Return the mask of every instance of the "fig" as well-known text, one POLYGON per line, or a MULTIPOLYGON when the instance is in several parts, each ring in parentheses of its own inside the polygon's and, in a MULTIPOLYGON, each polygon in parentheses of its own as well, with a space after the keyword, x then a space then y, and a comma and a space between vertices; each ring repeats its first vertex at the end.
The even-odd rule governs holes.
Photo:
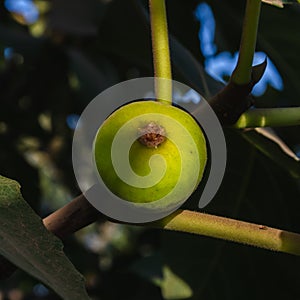
POLYGON ((207 159, 207 148, 204 134, 195 119, 188 113, 181 108, 156 101, 147 101, 143 100, 129 103, 116 110, 103 122, 96 135, 94 143, 94 159, 97 170, 107 188, 121 199, 136 203, 152 203, 151 208, 158 209, 183 203, 194 191, 202 179, 207 159))

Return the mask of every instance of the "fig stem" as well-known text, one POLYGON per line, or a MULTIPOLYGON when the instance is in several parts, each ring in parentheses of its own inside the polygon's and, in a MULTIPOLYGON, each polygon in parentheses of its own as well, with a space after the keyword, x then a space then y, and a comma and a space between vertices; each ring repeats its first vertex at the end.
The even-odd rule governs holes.
POLYGON ((166 9, 164 0, 149 0, 150 18, 151 28, 152 44, 153 58, 155 81, 155 87, 156 97, 157 101, 161 102, 165 104, 172 104, 172 77, 169 46, 168 31, 166 9))
POLYGON ((231 76, 231 81, 236 84, 240 85, 244 85, 250 83, 251 79, 252 67, 253 58, 255 50, 257 37, 261 4, 261 0, 247 0, 247 2, 244 20, 241 40, 238 60, 237 65, 231 76))
MULTIPOLYGON (((275 251, 283 252, 295 255, 300 255, 300 234, 295 233, 262 225, 237 220, 193 211, 179 209, 170 215, 160 220, 142 225, 149 227, 195 234, 236 242, 275 251)), ((82 194, 68 204, 46 217, 43 221, 46 228, 57 236, 63 238, 95 221, 99 218, 106 218, 90 204, 82 194)), ((119 223, 118 221, 112 220, 111 221, 119 223)))
POLYGON ((236 220, 218 216, 185 210, 179 210, 164 219, 152 223, 152 226, 167 230, 191 233, 235 242, 275 251, 287 253, 295 255, 300 255, 300 234, 256 224, 236 220))
POLYGON ((237 122, 232 127, 240 129, 244 128, 267 127, 272 127, 295 126, 300 125, 300 107, 290 107, 286 108, 276 108, 250 109, 241 115, 237 122))
MULTIPOLYGON (((241 243, 274 251, 283 252, 295 255, 300 255, 300 234, 273 228, 223 217, 185 210, 179 210, 162 219, 151 223, 141 224, 148 227, 195 234, 241 243)), ((106 217, 93 207, 82 194, 63 207, 54 212, 43 220, 45 227, 58 237, 62 239, 99 219, 105 219, 106 217)), ((2 280, 12 275, 17 268, 4 258, 0 256, 0 276, 2 280)), ((113 223, 118 221, 111 220, 113 223)))

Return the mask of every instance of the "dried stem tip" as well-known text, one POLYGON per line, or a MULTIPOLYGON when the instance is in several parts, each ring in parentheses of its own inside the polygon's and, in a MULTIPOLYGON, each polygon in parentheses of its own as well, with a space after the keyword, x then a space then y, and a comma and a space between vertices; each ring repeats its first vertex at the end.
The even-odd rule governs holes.
POLYGON ((165 129, 161 126, 152 121, 143 127, 138 129, 139 137, 139 142, 149 148, 156 148, 166 140, 166 134, 165 129))

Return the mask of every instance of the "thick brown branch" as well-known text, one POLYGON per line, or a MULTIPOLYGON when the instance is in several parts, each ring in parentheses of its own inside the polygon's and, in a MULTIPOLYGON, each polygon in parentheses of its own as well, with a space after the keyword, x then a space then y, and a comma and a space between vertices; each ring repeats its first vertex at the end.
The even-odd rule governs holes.
POLYGON ((101 215, 86 199, 82 194, 60 209, 51 214, 47 217, 43 219, 43 223, 47 229, 58 237, 62 239, 84 227, 96 221, 101 215))
POLYGON ((267 59, 264 62, 260 64, 253 67, 252 72, 251 81, 247 84, 241 85, 234 83, 231 79, 229 82, 223 89, 209 100, 209 103, 218 117, 221 124, 224 125, 231 125, 235 124, 241 115, 253 105, 253 100, 251 97, 251 93, 253 88, 255 84, 259 82, 265 71, 267 64, 267 59))

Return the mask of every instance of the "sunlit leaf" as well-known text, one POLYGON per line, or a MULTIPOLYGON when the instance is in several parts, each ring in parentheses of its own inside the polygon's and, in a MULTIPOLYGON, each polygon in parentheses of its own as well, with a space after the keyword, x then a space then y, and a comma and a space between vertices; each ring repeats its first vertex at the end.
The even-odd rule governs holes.
POLYGON ((300 3, 300 1, 298 0, 294 0, 290 1, 286 0, 262 0, 262 2, 273 5, 278 7, 283 8, 285 4, 291 4, 300 3))
POLYGON ((277 144, 280 148, 286 155, 290 157, 297 162, 299 162, 300 160, 299 158, 288 146, 276 133, 272 128, 268 128, 268 127, 266 128, 255 128, 255 132, 256 131, 265 137, 277 144))
POLYGON ((289 173, 292 177, 296 178, 300 178, 300 165, 298 157, 294 154, 293 156, 292 152, 283 141, 275 136, 271 133, 265 130, 259 129, 255 131, 248 131, 242 134, 242 137, 257 148, 261 152, 263 153, 275 163, 281 167, 289 173))
POLYGON ((164 299, 169 300, 190 298, 193 293, 191 287, 181 278, 167 265, 162 265, 162 258, 160 254, 156 254, 151 256, 140 259, 133 264, 130 269, 135 273, 139 275, 147 280, 160 287, 164 299))
POLYGON ((193 292, 190 286, 181 278, 174 273, 168 266, 164 266, 163 271, 164 280, 163 280, 161 288, 162 288, 162 293, 163 297, 167 300, 182 299, 190 298, 192 296, 193 292))

